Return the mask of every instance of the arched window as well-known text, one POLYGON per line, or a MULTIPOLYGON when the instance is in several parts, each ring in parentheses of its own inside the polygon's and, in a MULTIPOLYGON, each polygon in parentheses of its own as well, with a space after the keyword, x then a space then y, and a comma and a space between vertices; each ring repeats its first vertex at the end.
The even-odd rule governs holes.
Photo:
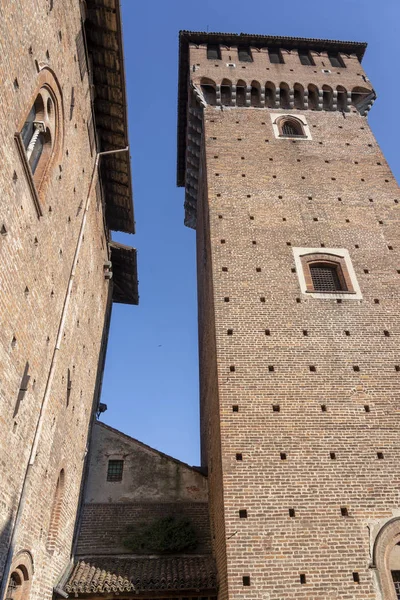
POLYGON ((295 82, 294 87, 294 108, 300 109, 304 108, 304 89, 302 85, 295 82))
POLYGON ((362 296, 348 250, 343 248, 324 248, 324 250, 317 248, 293 248, 293 252, 300 286, 302 292, 317 298, 345 298, 359 300, 362 296))
POLYGON ((388 521, 379 531, 375 539, 373 551, 373 564, 376 570, 379 580, 382 597, 386 600, 400 600, 400 519, 395 518, 388 521))
POLYGON ((33 572, 33 565, 32 558, 29 552, 23 551, 16 556, 12 563, 10 576, 8 582, 5 598, 5 600, 28 600, 33 572))
POLYGON ((347 291, 347 289, 339 263, 317 262, 309 264, 309 268, 314 291, 319 292, 324 292, 347 291))
POLYGON ((30 190, 39 216, 43 214, 41 201, 45 200, 47 187, 51 180, 50 173, 53 166, 62 154, 63 130, 63 109, 61 89, 52 71, 45 67, 39 72, 36 90, 33 103, 27 107, 27 111, 21 120, 15 135, 15 139, 30 190))
POLYGON ((300 121, 296 119, 289 118, 284 118, 279 121, 279 132, 281 137, 295 137, 299 136, 304 137, 305 133, 302 125, 300 121))
POLYGON ((316 110, 318 107, 319 98, 318 93, 318 88, 314 85, 310 84, 308 87, 308 93, 309 91, 308 98, 308 105, 309 109, 314 110, 316 110))
POLYGON ((214 106, 216 105, 216 87, 214 82, 210 80, 206 79, 202 79, 201 84, 201 89, 205 100, 207 104, 214 106))
POLYGON ((251 106, 255 107, 259 107, 260 105, 260 86, 258 82, 254 81, 253 81, 251 85, 251 106))
POLYGON ((236 90, 236 105, 239 106, 245 106, 246 102, 246 84, 243 80, 239 80, 237 83, 236 90))
POLYGON ((231 82, 227 80, 223 80, 221 84, 221 104, 226 106, 230 106, 231 104, 231 82))
POLYGON ((65 489, 65 473, 63 469, 60 472, 57 482, 56 487, 51 514, 46 547, 49 552, 54 552, 55 544, 59 531, 62 514, 63 505, 65 489))
POLYGON ((346 111, 347 109, 347 92, 345 88, 341 86, 337 86, 337 109, 340 111, 346 111))
POLYGON ((36 185, 39 185, 52 152, 52 137, 56 135, 55 102, 53 95, 48 88, 42 88, 37 96, 33 105, 29 112, 21 131, 21 136, 25 150, 27 160, 29 165, 36 185))
POLYGON ((324 85, 322 89, 323 89, 323 109, 326 110, 331 110, 332 108, 333 96, 333 92, 332 88, 326 85, 324 85))
POLYGON ((276 97, 276 90, 275 86, 272 82, 268 82, 266 83, 265 94, 265 103, 268 108, 273 108, 275 107, 276 97))
POLYGON ((280 86, 280 107, 286 109, 290 108, 290 104, 289 87, 286 83, 281 83, 280 86))

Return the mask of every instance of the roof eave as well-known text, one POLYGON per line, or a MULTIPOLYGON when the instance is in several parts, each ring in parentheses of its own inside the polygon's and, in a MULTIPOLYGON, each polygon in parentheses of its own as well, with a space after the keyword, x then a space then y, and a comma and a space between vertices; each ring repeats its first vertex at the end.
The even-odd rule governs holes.
POLYGON ((367 46, 367 42, 356 42, 308 38, 277 36, 267 36, 255 34, 242 34, 214 32, 198 32, 182 30, 179 34, 179 64, 178 87, 178 134, 177 145, 178 149, 177 164, 177 187, 185 186, 186 127, 187 79, 189 75, 189 44, 219 43, 230 45, 248 44, 254 47, 261 47, 274 46, 291 49, 305 47, 313 49, 338 51, 349 54, 356 54, 361 63, 367 46))

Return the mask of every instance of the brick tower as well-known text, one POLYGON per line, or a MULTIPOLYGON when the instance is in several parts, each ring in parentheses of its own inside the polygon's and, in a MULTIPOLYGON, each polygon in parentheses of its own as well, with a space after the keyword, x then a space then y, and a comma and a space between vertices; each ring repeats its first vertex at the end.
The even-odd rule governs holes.
POLYGON ((399 188, 368 125, 367 114, 376 96, 361 64, 366 45, 354 42, 205 33, 181 32, 178 151, 178 185, 186 187, 185 224, 197 230, 202 462, 208 467, 213 541, 219 576, 219 599, 273 600, 400 599, 400 536, 399 343, 400 273, 399 188))
POLYGON ((17 0, 0 4, 0 76, 2 84, 0 130, 1 165, 0 180, 0 598, 10 600, 49 600, 69 562, 91 424, 98 407, 112 301, 137 303, 135 250, 111 242, 110 230, 134 231, 128 140, 119 0, 94 0, 67 2, 17 0))

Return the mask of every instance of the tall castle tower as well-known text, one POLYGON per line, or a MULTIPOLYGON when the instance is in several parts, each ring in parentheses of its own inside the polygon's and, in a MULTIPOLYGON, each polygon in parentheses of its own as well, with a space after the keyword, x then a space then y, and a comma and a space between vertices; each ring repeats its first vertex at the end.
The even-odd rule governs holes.
POLYGON ((53 591, 69 563, 90 430, 98 405, 112 302, 137 303, 136 250, 111 242, 110 230, 134 231, 134 225, 124 83, 124 71, 119 0, 88 0, 84 2, 18 1, 1 3, 0 38, 1 119, 0 126, 0 443, 0 598, 10 600, 47 600, 53 597, 53 591))
POLYGON ((185 224, 197 230, 202 460, 209 473, 212 532, 219 577, 220 599, 295 600, 400 599, 399 411, 398 406, 400 376, 399 339, 400 277, 399 188, 368 125, 367 114, 376 96, 361 64, 366 44, 324 40, 181 32, 178 152, 178 185, 186 187, 185 224))

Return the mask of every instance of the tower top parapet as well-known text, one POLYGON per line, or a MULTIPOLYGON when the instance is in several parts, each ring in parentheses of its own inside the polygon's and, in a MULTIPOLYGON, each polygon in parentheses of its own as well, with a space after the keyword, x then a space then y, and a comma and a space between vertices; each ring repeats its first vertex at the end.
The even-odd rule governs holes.
POLYGON ((239 34, 180 31, 177 185, 186 187, 185 200, 185 225, 196 228, 196 212, 204 110, 259 109, 273 111, 318 111, 355 113, 365 118, 376 98, 372 85, 363 70, 361 63, 367 44, 362 42, 239 34))

